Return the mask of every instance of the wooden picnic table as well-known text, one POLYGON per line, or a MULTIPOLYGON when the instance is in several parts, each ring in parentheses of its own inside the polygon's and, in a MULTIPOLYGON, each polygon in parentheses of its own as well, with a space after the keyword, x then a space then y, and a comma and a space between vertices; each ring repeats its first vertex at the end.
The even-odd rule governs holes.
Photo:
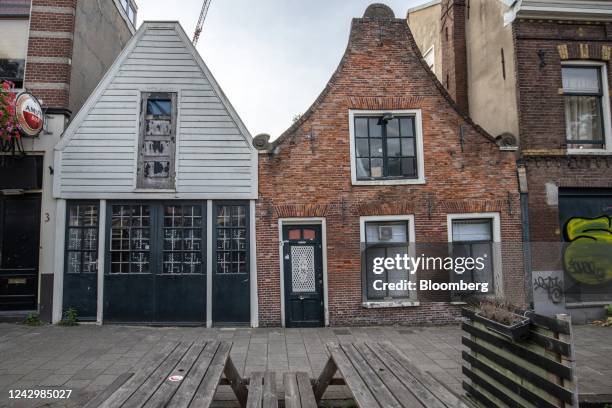
POLYGON ((314 392, 316 400, 320 400, 337 370, 342 376, 345 383, 351 392, 358 406, 364 408, 411 408, 416 407, 439 408, 470 408, 471 406, 438 382, 431 376, 423 372, 410 362, 404 354, 391 343, 356 342, 354 343, 330 343, 326 345, 330 355, 329 359, 320 376, 314 383, 314 392))
POLYGON ((150 356, 145 366, 134 374, 120 379, 87 404, 87 408, 99 407, 103 408, 134 407, 210 407, 217 387, 220 383, 223 375, 233 390, 241 406, 245 406, 247 398, 247 386, 241 378, 230 357, 232 342, 206 341, 170 344, 150 356))

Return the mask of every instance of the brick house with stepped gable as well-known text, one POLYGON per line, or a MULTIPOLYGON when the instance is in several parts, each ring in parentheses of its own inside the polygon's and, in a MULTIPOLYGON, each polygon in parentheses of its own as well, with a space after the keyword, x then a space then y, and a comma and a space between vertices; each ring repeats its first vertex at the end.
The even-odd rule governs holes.
MULTIPOLYGON (((277 139, 269 143, 267 134, 256 137, 253 142, 259 150, 259 199, 256 205, 259 326, 302 326, 389 324, 437 324, 455 321, 459 314, 459 307, 448 292, 389 290, 373 290, 371 268, 365 268, 370 255, 404 253, 414 246, 407 243, 439 243, 448 248, 448 241, 461 242, 462 247, 475 249, 478 243, 490 245, 492 258, 486 268, 492 278, 495 293, 521 305, 524 301, 524 288, 521 237, 521 213, 514 149, 498 145, 493 137, 464 116, 442 85, 429 70, 404 19, 396 19, 388 6, 375 4, 368 7, 363 17, 353 19, 347 48, 336 71, 320 95, 304 115, 277 139)), ((417 274, 418 278, 448 283, 449 272, 429 271, 417 274)), ((412 279, 406 271, 388 271, 387 280, 412 279)))

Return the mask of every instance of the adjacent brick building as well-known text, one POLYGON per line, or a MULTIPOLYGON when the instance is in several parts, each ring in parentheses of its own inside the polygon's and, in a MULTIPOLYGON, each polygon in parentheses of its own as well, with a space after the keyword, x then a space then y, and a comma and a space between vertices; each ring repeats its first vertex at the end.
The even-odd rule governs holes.
POLYGON ((611 79, 610 55, 612 48, 612 3, 608 1, 577 1, 562 3, 549 0, 528 0, 512 3, 488 0, 446 0, 431 2, 425 8, 410 10, 408 16, 409 25, 420 35, 415 39, 423 53, 433 45, 436 36, 429 27, 434 14, 442 22, 459 7, 464 11, 465 23, 450 43, 459 42, 465 44, 467 60, 465 65, 450 65, 442 58, 437 74, 446 69, 458 78, 464 78, 469 100, 469 113, 475 122, 493 134, 520 141, 519 168, 522 175, 521 192, 525 213, 525 239, 531 241, 531 267, 526 274, 534 291, 527 294, 538 312, 551 314, 569 311, 577 322, 600 316, 603 312, 602 305, 612 302, 612 269, 605 258, 589 265, 597 276, 596 283, 570 265, 572 259, 564 259, 564 243, 573 239, 568 230, 570 220, 577 218, 607 219, 608 227, 596 226, 605 242, 612 241, 612 230, 609 226, 612 213, 612 134, 610 116, 610 87, 611 79))
MULTIPOLYGON (((318 98, 299 120, 271 144, 265 135, 256 136, 254 144, 259 148, 259 198, 256 209, 259 322, 261 326, 290 326, 447 323, 458 318, 458 308, 448 292, 371 290, 372 279, 365 255, 372 249, 389 255, 398 251, 410 251, 415 241, 418 256, 426 242, 437 251, 448 250, 448 241, 460 241, 460 232, 469 228, 475 241, 491 246, 493 259, 488 267, 495 286, 495 292, 519 304, 524 302, 523 266, 521 242, 521 214, 515 158, 512 147, 500 147, 493 137, 464 116, 442 85, 429 70, 404 19, 396 19, 388 6, 371 5, 363 17, 353 19, 347 49, 336 71, 318 98)), ((447 282, 450 274, 439 271, 419 272, 418 278, 447 282)), ((387 279, 410 278, 392 270, 387 279)))
POLYGON ((0 240, 0 311, 19 316, 30 311, 40 311, 43 319, 50 320, 53 282, 56 202, 52 196, 54 149, 73 112, 78 111, 123 47, 135 32, 136 6, 132 0, 87 1, 67 0, 11 0, 0 4, 0 81, 9 80, 15 84, 15 92, 28 91, 38 98, 43 108, 46 124, 39 136, 21 138, 26 155, 17 159, 4 156, 0 168, 0 198, 2 234, 6 239, 0 240))

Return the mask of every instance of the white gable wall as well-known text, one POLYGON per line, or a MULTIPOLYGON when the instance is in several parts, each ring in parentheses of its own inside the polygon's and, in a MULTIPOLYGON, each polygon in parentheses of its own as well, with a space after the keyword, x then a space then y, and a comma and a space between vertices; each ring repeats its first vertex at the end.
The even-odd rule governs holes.
POLYGON ((145 198, 232 199, 257 199, 257 154, 251 143, 251 137, 177 22, 145 22, 112 67, 67 130, 62 140, 56 148, 56 171, 54 195, 60 198, 120 199, 145 198), (139 129, 141 92, 176 92, 178 103, 176 162, 176 190, 140 190, 136 188, 137 151, 139 129))

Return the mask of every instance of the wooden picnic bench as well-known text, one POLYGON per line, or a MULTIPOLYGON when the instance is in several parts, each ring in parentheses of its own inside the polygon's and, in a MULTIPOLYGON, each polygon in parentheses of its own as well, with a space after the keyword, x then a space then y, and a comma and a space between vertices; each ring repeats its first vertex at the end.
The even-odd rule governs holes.
POLYGON ((320 401, 325 391, 330 384, 337 371, 341 374, 357 405, 363 408, 411 408, 416 407, 439 408, 470 408, 471 406, 433 378, 416 367, 403 353, 390 343, 358 342, 354 343, 330 343, 326 345, 330 356, 320 376, 314 383, 314 392, 316 401, 320 401))
POLYGON ((230 357, 232 343, 215 341, 201 342, 196 341, 168 345, 149 357, 144 367, 132 375, 123 379, 123 384, 113 384, 103 392, 87 404, 86 408, 99 407, 103 408, 134 407, 210 407, 217 387, 222 381, 222 376, 225 375, 226 382, 231 386, 241 406, 245 406, 248 392, 245 382, 241 378, 230 357))

